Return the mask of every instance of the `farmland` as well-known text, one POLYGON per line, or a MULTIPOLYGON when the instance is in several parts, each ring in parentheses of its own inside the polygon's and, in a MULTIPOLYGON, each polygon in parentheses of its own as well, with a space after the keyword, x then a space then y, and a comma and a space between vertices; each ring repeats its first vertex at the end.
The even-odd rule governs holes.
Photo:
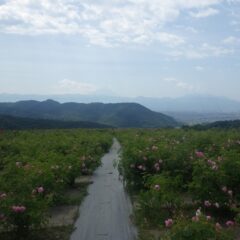
POLYGON ((240 210, 239 206, 240 196, 240 135, 239 131, 233 130, 212 130, 204 131, 182 130, 153 130, 145 131, 141 130, 119 131, 118 137, 123 147, 122 159, 120 170, 124 176, 127 188, 130 192, 135 203, 135 221, 142 231, 142 239, 150 239, 150 230, 154 230, 156 236, 162 239, 237 239, 233 236, 237 234, 237 226, 240 221, 240 210))
POLYGON ((75 184, 75 179, 82 175, 91 175, 100 164, 100 159, 109 149, 112 144, 112 138, 116 137, 122 145, 121 158, 118 168, 126 188, 130 195, 134 206, 134 222, 139 230, 139 238, 144 240, 153 239, 173 240, 206 239, 229 240, 239 237, 240 209, 240 132, 233 129, 225 130, 215 129, 200 131, 189 129, 147 129, 105 130, 45 130, 23 131, 4 131, 0 133, 0 230, 7 235, 14 233, 24 238, 31 232, 47 226, 49 217, 49 209, 62 203, 64 192, 75 184))
POLYGON ((0 139, 0 227, 1 231, 15 232, 18 240, 21 236, 26 237, 31 229, 38 229, 48 223, 48 212, 49 208, 57 205, 63 201, 62 197, 64 192, 73 185, 76 177, 80 175, 90 175, 100 164, 100 157, 108 150, 112 143, 112 137, 107 131, 77 130, 48 130, 44 131, 11 131, 1 132, 0 139))

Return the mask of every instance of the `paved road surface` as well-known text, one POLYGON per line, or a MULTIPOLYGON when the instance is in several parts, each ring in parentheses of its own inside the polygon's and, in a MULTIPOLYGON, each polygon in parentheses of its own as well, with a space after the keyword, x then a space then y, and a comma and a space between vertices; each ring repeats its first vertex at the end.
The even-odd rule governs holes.
POLYGON ((115 138, 109 153, 102 158, 102 166, 97 169, 94 174, 92 179, 94 183, 90 185, 88 190, 89 194, 85 199, 80 208, 80 216, 75 224, 76 229, 71 236, 71 240, 132 240, 136 239, 137 233, 136 228, 132 225, 129 217, 132 211, 132 207, 129 199, 124 190, 122 182, 118 179, 118 172, 113 163, 119 158, 118 153, 120 149, 120 145, 115 138))

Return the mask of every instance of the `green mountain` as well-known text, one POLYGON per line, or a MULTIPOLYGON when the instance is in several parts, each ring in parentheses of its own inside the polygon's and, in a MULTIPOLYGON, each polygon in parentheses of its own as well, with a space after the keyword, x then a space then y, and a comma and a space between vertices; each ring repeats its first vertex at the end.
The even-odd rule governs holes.
POLYGON ((90 122, 76 121, 62 121, 58 120, 38 119, 27 118, 8 116, 4 115, 0 115, 0 129, 18 130, 29 129, 63 129, 84 128, 95 128, 93 129, 100 128, 110 128, 110 126, 105 125, 97 123, 90 122))
POLYGON ((22 101, 14 103, 0 103, 0 114, 7 115, 30 118, 59 120, 72 121, 80 121, 95 122, 112 126, 125 128, 138 127, 140 128, 171 127, 179 126, 176 120, 166 115, 152 111, 142 105, 135 103, 118 103, 114 104, 92 103, 88 104, 78 103, 65 103, 61 104, 52 100, 47 100, 42 102, 36 101, 22 101))

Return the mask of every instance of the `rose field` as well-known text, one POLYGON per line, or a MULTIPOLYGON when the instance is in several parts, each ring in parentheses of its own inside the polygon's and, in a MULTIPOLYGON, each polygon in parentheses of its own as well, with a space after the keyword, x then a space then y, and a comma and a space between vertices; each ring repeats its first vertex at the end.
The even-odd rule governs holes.
POLYGON ((135 213, 135 220, 140 230, 140 239, 172 239, 176 240, 187 239, 240 239, 238 227, 240 219, 240 132, 236 130, 213 130, 203 131, 183 130, 179 129, 173 130, 168 130, 140 130, 118 131, 118 138, 123 147, 122 160, 120 167, 119 167, 124 177, 126 186, 131 194, 134 203, 135 213))
MULTIPOLYGON (((90 175, 101 163, 100 158, 111 148, 113 136, 117 138, 121 144, 121 159, 118 165, 119 172, 123 177, 123 182, 132 199, 134 212, 133 220, 139 231, 139 239, 144 240, 156 239, 169 240, 227 240, 240 239, 239 225, 240 221, 240 132, 236 130, 225 130, 217 129, 200 131, 188 129, 132 129, 120 130, 44 130, 22 131, 1 131, 0 136, 0 239, 30 239, 38 239, 36 235, 41 235, 42 230, 47 228, 49 220, 49 209, 67 201, 63 196, 67 190, 75 185, 75 180, 80 176, 90 175), (35 231, 35 237, 31 234, 35 231)), ((44 239, 66 239, 64 238, 49 238, 44 239)))
MULTIPOLYGON (((100 165, 100 157, 108 150, 112 143, 112 137, 109 133, 104 131, 82 130, 47 130, 45 131, 11 131, 1 132, 0 137, 0 239, 7 239, 11 237, 17 239, 26 238, 32 230, 39 229, 47 224, 49 216, 48 212, 49 208, 60 204, 64 201, 63 197, 63 193, 74 184, 74 179, 80 175, 90 175, 96 167, 100 165)), ((33 239, 33 237, 28 238, 33 239)))

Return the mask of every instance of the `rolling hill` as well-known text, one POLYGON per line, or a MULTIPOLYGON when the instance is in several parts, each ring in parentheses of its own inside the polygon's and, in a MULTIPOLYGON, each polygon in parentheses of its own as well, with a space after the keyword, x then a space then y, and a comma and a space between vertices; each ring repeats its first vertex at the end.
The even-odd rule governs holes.
POLYGON ((160 97, 136 97, 132 98, 128 97, 108 96, 102 95, 81 95, 77 94, 47 95, 31 95, 9 94, 0 94, 0 102, 14 102, 18 101, 34 99, 34 100, 43 101, 47 99, 53 99, 57 101, 62 103, 67 102, 88 103, 93 102, 112 103, 127 102, 133 102, 138 103, 154 111, 162 112, 185 113, 229 113, 240 112, 240 101, 230 99, 226 97, 206 95, 202 94, 187 95, 179 97, 174 98, 160 97))
POLYGON ((118 103, 114 104, 92 103, 88 104, 80 103, 65 103, 61 104, 58 102, 51 100, 47 100, 42 102, 30 100, 32 101, 21 101, 14 103, 0 103, 0 115, 7 115, 19 117, 56 120, 73 121, 80 121, 95 122, 108 125, 115 127, 129 128, 133 127, 140 128, 175 127, 179 125, 175 119, 164 114, 152 111, 141 105, 136 103, 118 103))

